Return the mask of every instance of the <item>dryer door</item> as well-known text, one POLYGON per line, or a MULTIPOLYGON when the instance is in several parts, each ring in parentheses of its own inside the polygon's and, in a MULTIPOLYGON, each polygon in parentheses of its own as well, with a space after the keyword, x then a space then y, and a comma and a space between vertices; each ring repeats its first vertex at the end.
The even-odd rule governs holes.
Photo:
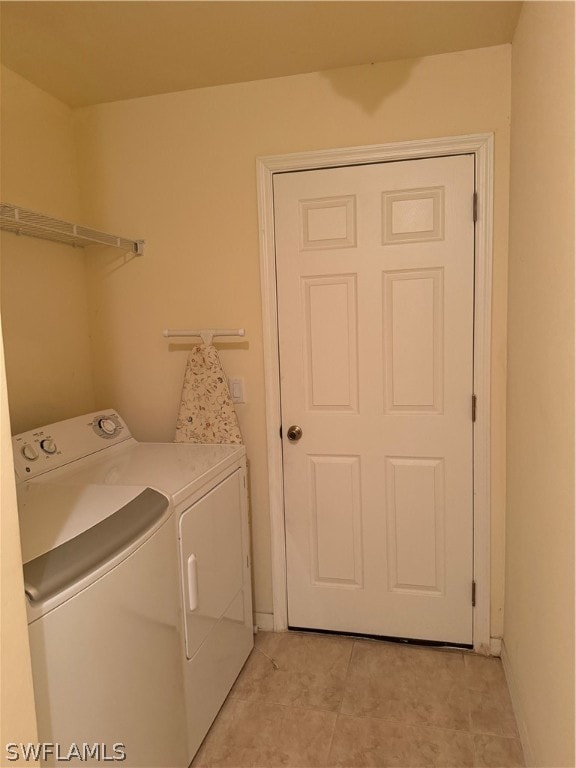
POLYGON ((223 618, 244 624, 244 608, 242 598, 238 599, 243 587, 244 564, 243 559, 242 498, 241 471, 237 470, 182 514, 179 523, 179 530, 186 634, 186 655, 191 659, 217 623, 223 618))

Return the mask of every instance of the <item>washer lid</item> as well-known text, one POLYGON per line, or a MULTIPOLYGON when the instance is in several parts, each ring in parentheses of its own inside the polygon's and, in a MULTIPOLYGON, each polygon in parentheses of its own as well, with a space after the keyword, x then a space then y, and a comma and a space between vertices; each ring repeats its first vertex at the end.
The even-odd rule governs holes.
POLYGON ((123 552, 127 553, 139 540, 161 520, 169 506, 169 500, 157 491, 147 488, 134 499, 114 513, 77 536, 25 564, 24 571, 25 591, 31 603, 38 603, 49 599, 69 588, 77 582, 96 572, 104 565, 123 552))
POLYGON ((26 563, 50 551, 81 534, 107 518, 129 503, 143 492, 148 486, 115 486, 64 484, 54 484, 37 481, 33 481, 17 487, 21 541, 23 562, 26 563))

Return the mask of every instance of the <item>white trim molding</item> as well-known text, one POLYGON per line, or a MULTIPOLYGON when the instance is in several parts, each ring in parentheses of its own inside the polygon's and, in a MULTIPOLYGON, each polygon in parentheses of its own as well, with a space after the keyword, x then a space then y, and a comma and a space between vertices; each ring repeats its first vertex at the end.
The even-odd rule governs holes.
POLYGON ((473 153, 475 159, 477 210, 475 242, 474 388, 478 400, 474 432, 474 578, 476 585, 476 604, 474 610, 473 643, 475 651, 488 655, 491 651, 490 632, 490 421, 492 254, 493 220, 493 134, 479 134, 348 148, 317 151, 257 158, 257 169, 264 354, 266 394, 267 447, 268 453, 274 631, 285 631, 288 627, 283 492, 282 450, 279 435, 281 420, 274 227, 273 180, 274 173, 473 153))
POLYGON ((524 712, 522 707, 518 689, 518 684, 512 668, 506 646, 505 641, 502 641, 501 654, 501 659, 517 725, 525 761, 526 766, 534 766, 535 764, 524 712))
POLYGON ((500 657, 502 652, 502 637, 490 637, 490 655, 500 657))
POLYGON ((274 631, 274 617, 272 613, 254 612, 254 625, 258 630, 265 631, 274 631))

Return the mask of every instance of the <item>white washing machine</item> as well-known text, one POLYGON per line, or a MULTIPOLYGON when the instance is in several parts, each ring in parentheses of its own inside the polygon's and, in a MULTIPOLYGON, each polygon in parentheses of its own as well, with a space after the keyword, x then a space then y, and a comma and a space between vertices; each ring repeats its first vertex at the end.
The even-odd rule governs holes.
MULTIPOLYGON (((57 744, 56 754, 45 762, 48 766, 67 756, 69 748, 98 750, 89 765, 106 765, 125 754, 124 765, 176 768, 189 765, 253 646, 245 451, 243 446, 137 443, 116 411, 106 410, 40 428, 13 438, 34 683, 40 741, 57 744)), ((67 764, 87 764, 82 758, 67 764)))

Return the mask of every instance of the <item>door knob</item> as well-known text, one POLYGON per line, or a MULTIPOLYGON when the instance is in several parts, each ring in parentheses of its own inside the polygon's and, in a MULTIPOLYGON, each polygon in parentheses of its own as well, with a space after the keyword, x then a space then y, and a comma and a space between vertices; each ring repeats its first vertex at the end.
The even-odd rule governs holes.
POLYGON ((303 433, 301 427, 297 425, 293 425, 288 428, 287 435, 288 439, 293 442, 297 442, 301 438, 303 433))

